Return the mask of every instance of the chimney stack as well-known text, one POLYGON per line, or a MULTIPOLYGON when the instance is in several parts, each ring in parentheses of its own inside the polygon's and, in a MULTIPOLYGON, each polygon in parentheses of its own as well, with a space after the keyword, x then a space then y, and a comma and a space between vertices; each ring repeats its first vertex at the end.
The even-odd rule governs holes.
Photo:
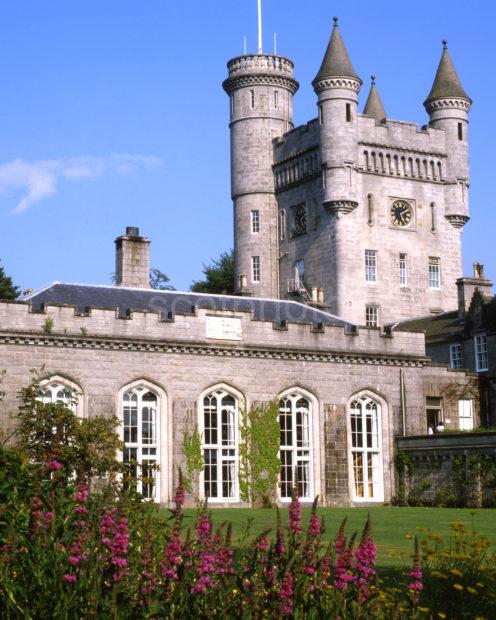
POLYGON ((150 288, 150 283, 149 247, 150 241, 148 238, 140 236, 138 227, 126 227, 126 234, 119 237, 115 240, 116 248, 116 263, 115 280, 116 286, 134 288, 150 288))
POLYGON ((458 292, 458 314, 461 319, 469 309, 473 295, 478 289, 483 297, 492 297, 492 281, 485 278, 484 273, 484 265, 481 263, 473 263, 473 276, 458 278, 456 281, 458 292))

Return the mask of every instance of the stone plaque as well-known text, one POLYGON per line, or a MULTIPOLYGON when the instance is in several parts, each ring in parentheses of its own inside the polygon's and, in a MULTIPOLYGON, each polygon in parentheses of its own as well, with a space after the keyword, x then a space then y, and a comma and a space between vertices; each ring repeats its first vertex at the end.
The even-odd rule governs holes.
POLYGON ((242 341, 242 334, 241 319, 237 318, 214 316, 206 316, 206 338, 222 340, 229 340, 242 341))

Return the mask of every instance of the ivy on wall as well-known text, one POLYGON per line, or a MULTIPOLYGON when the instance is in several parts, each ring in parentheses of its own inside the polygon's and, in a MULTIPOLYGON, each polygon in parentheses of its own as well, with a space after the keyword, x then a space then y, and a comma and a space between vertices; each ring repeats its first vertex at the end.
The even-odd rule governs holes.
POLYGON ((240 457, 239 474, 240 496, 242 501, 249 502, 256 506, 268 507, 274 504, 276 496, 276 488, 280 470, 279 447, 280 437, 279 414, 279 402, 275 400, 267 403, 256 404, 241 416, 240 437, 240 457))
POLYGON ((201 436, 197 428, 190 432, 186 431, 183 436, 183 450, 186 462, 186 475, 183 474, 182 479, 183 484, 187 491, 191 493, 193 489, 193 480, 195 473, 200 473, 204 467, 204 461, 202 451, 202 443, 201 436))

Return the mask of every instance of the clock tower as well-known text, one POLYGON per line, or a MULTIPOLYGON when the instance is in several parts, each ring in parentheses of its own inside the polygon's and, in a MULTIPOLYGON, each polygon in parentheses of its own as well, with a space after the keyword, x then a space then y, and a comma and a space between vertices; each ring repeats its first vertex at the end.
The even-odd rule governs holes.
POLYGON ((336 17, 321 66, 312 84, 317 96, 317 117, 298 127, 292 127, 292 96, 296 90, 292 62, 282 57, 265 55, 245 56, 229 61, 229 76, 223 86, 231 98, 231 136, 237 289, 243 294, 294 299, 316 305, 357 324, 378 327, 417 316, 443 312, 457 308, 456 279, 462 276, 461 233, 468 220, 468 113, 472 102, 461 85, 445 41, 434 82, 424 105, 430 118, 428 125, 389 119, 373 76, 363 112, 358 105, 362 82, 349 57, 336 17), (253 222, 254 212, 261 218, 259 224, 253 222))

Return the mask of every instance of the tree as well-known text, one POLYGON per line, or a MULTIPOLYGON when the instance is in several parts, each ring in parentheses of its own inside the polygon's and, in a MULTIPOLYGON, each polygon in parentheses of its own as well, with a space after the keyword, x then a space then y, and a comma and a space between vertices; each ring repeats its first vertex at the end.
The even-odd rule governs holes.
POLYGON ((0 266, 0 299, 8 300, 12 300, 17 298, 20 293, 20 289, 14 285, 12 280, 10 277, 6 276, 4 268, 0 266))
POLYGON ((177 289, 171 285, 167 284, 170 280, 170 278, 158 268, 151 268, 150 271, 150 287, 155 290, 169 290, 173 291, 177 289))
POLYGON ((218 259, 213 259, 211 265, 204 265, 202 271, 205 276, 205 280, 196 281, 192 283, 190 290, 194 292, 229 295, 234 294, 234 258, 233 249, 228 252, 223 252, 218 259))

